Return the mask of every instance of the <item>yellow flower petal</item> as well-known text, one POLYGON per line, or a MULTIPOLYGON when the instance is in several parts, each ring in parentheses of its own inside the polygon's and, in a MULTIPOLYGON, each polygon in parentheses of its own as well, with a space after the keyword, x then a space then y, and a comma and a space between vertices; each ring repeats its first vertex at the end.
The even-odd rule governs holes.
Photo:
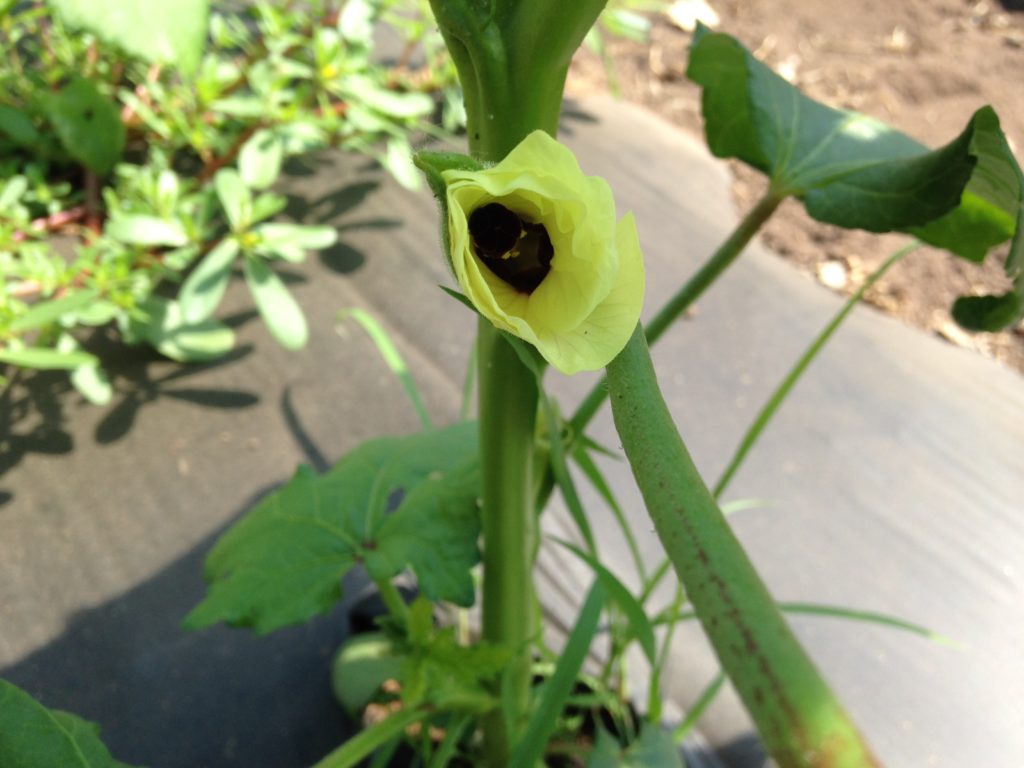
POLYGON ((623 348, 638 321, 644 293, 644 271, 635 222, 630 213, 616 223, 614 199, 605 180, 584 175, 571 151, 540 130, 529 135, 501 163, 481 171, 450 170, 442 172, 447 188, 449 238, 455 278, 478 311, 498 327, 533 344, 551 365, 565 373, 601 369, 623 348), (516 289, 491 270, 475 251, 468 221, 474 210, 495 202, 517 214, 524 221, 544 225, 554 251, 548 273, 531 293, 516 289))

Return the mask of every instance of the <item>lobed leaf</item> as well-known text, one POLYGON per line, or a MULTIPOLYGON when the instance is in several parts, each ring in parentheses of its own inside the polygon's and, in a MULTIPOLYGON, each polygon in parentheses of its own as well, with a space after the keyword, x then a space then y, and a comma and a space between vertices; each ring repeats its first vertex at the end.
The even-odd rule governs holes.
POLYGON ((587 763, 587 768, 683 768, 682 760, 670 734, 649 722, 643 722, 638 739, 623 750, 617 740, 602 727, 598 728, 596 743, 587 763))
POLYGON ((73 714, 45 707, 23 690, 0 678, 0 765, 12 768, 20 766, 35 768, 130 768, 114 758, 99 737, 99 727, 73 714))
POLYGON ((211 586, 207 598, 186 617, 185 627, 196 628, 222 621, 265 633, 328 611, 341 596, 341 577, 357 563, 364 562, 375 579, 389 579, 411 564, 425 595, 434 600, 447 600, 468 606, 474 597, 470 569, 479 559, 476 542, 480 531, 478 507, 479 478, 465 468, 477 455, 477 429, 475 423, 460 423, 442 430, 368 441, 349 453, 322 476, 303 466, 286 485, 269 495, 221 537, 207 558, 204 574, 211 586), (393 511, 388 510, 394 499, 401 499, 393 511))
POLYGON ((686 75, 703 87, 702 102, 708 145, 716 156, 738 158, 768 175, 779 194, 801 197, 809 214, 818 221, 877 232, 904 231, 968 260, 981 261, 991 248, 1012 239, 1005 270, 1015 285, 1010 293, 996 297, 962 297, 954 307, 954 318, 971 330, 999 330, 1024 316, 1024 177, 1001 129, 996 113, 988 106, 976 111, 959 137, 934 151, 880 121, 857 113, 835 109, 810 99, 759 61, 734 38, 700 28, 696 36, 686 75))

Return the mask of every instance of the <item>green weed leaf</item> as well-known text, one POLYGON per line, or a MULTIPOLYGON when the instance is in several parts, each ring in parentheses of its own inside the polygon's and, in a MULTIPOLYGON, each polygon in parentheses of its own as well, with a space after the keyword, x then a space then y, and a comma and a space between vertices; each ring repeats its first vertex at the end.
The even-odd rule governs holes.
POLYGON ((363 561, 375 579, 391 578, 411 564, 428 598, 469 605, 474 597, 470 568, 478 561, 477 540, 480 529, 478 506, 479 477, 466 467, 476 462, 478 429, 474 423, 460 423, 442 430, 369 441, 349 453, 321 477, 303 466, 287 484, 267 497, 220 538, 206 560, 205 575, 211 586, 206 599, 185 619, 185 627, 196 628, 222 621, 265 633, 328 611, 341 596, 341 577, 356 564, 363 561))
POLYGON ((229 282, 232 264, 239 250, 238 241, 230 237, 224 239, 206 255, 183 283, 178 299, 184 321, 188 323, 199 323, 212 316, 223 296, 229 282))
POLYGON ((294 350, 303 347, 308 339, 308 327, 301 309, 296 301, 282 281, 270 268, 265 261, 257 257, 247 257, 244 262, 244 274, 261 316, 275 339, 285 348, 294 350))
POLYGON ((218 198, 227 217, 231 230, 236 233, 244 231, 251 223, 253 219, 253 206, 251 192, 237 171, 230 168, 225 168, 218 171, 213 179, 218 198))
POLYGON ((46 100, 47 114, 61 143, 70 156, 101 176, 107 174, 121 157, 125 141, 125 130, 116 105, 99 91, 91 81, 83 78, 76 78, 46 100))
POLYGON ((44 326, 59 320, 62 316, 81 310, 96 299, 98 292, 93 289, 85 289, 60 298, 47 300, 34 304, 22 315, 16 318, 9 326, 9 330, 16 333, 44 326))
POLYGON ((146 61, 170 64, 187 73, 194 71, 200 60, 205 43, 208 13, 208 0, 94 0, 50 0, 67 24, 84 29, 146 61))
POLYGON ((46 708, 21 689, 0 678, 0 755, 0 765, 14 767, 21 766, 36 768, 130 768, 114 759, 99 737, 99 727, 70 713, 46 708))
POLYGON ((307 250, 317 250, 331 247, 337 240, 337 231, 328 226, 311 226, 288 223, 271 222, 258 226, 254 231, 260 238, 254 249, 257 254, 271 258, 276 257, 295 263, 303 261, 307 250))
POLYGON ((242 180, 252 189, 266 189, 276 180, 280 172, 284 154, 284 144, 280 137, 272 130, 263 129, 255 132, 241 148, 238 158, 238 167, 242 180))
POLYGON ((143 214, 114 214, 105 226, 105 234, 123 243, 144 246, 156 246, 179 247, 186 245, 189 240, 184 228, 179 221, 143 214))
POLYGON ((42 370, 72 370, 84 365, 98 365, 98 359, 89 353, 78 351, 65 352, 50 348, 38 347, 12 348, 0 348, 0 363, 5 363, 21 367, 42 370))
POLYGON ((0 135, 4 135, 14 143, 26 147, 31 147, 39 140, 39 134, 32 119, 28 113, 8 105, 0 105, 0 135))
POLYGON ((194 323, 187 322, 183 316, 180 304, 153 295, 138 307, 144 314, 140 317, 133 317, 129 325, 129 336, 148 342, 162 354, 178 362, 198 362, 216 359, 229 351, 234 345, 234 333, 230 328, 212 319, 194 323))

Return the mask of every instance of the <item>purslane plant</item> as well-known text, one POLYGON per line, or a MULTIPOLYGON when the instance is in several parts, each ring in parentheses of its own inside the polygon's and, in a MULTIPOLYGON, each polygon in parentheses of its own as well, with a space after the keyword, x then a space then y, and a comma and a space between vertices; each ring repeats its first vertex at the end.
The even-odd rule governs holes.
MULTIPOLYGON (((1009 238, 1007 269, 1018 293, 965 303, 977 325, 995 325, 1015 316, 1024 248, 1024 180, 990 109, 979 110, 960 137, 934 152, 874 121, 809 101, 725 35, 697 33, 689 75, 703 86, 708 142, 716 154, 738 157, 770 175, 770 189, 710 260, 645 329, 635 325, 642 294, 642 264, 631 219, 618 220, 608 188, 584 175, 567 149, 555 141, 563 80, 570 57, 604 4, 546 0, 436 0, 434 9, 466 90, 470 155, 420 153, 417 159, 442 207, 441 234, 462 300, 480 316, 476 358, 479 368, 478 421, 424 432, 366 442, 322 476, 304 468, 221 538, 206 562, 210 593, 186 621, 193 628, 224 620, 266 632, 328 610, 339 597, 341 575, 360 563, 378 587, 388 611, 378 635, 355 641, 338 654, 334 682, 344 703, 357 708, 373 699, 384 676, 399 681, 398 709, 322 760, 317 768, 349 767, 374 752, 383 757, 415 724, 424 760, 441 767, 459 756, 473 764, 531 766, 562 749, 575 721, 574 686, 584 680, 618 723, 615 735, 604 730, 573 754, 590 765, 633 764, 641 752, 661 766, 680 761, 653 705, 638 724, 602 681, 581 673, 603 614, 610 616, 616 653, 635 641, 654 670, 661 668, 653 626, 691 615, 702 622, 720 661, 757 725, 766 747, 780 766, 871 766, 877 761, 781 617, 792 606, 776 605, 725 521, 715 492, 700 478, 661 397, 647 350, 678 314, 723 273, 783 198, 796 195, 820 220, 878 230, 905 231, 968 259, 1009 238), (606 366, 614 421, 652 520, 668 556, 665 566, 639 569, 645 588, 635 597, 599 559, 566 462, 571 455, 600 488, 601 476, 587 460, 596 447, 582 432, 605 392, 589 397, 569 422, 563 422, 542 381, 547 364, 563 372, 606 366), (537 516, 557 483, 588 547, 566 546, 594 570, 595 579, 560 655, 549 652, 540 637, 532 578, 537 516), (434 604, 470 605, 476 597, 471 568, 482 559, 480 641, 467 645, 465 633, 434 624, 434 604), (652 620, 645 603, 671 567, 679 577, 679 599, 652 620), (421 596, 407 606, 391 580, 405 569, 417 576, 421 596), (580 329, 597 338, 566 351, 555 341, 580 329)), ((6 688, 0 704, 36 722, 46 717, 6 688)), ((783 393, 847 312, 845 308, 784 383, 783 393)), ((738 452, 737 463, 777 403, 775 397, 738 452)), ((697 710, 723 685, 716 677, 697 710)), ((393 369, 404 371, 393 350, 384 350, 393 369)))

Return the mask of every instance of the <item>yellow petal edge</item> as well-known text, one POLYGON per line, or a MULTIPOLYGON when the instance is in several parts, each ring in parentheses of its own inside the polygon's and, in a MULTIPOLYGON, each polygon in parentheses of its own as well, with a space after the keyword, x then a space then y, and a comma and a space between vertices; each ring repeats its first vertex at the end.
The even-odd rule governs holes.
POLYGON ((635 221, 631 213, 617 221, 612 193, 604 179, 584 175, 571 151, 541 130, 529 134, 501 163, 481 171, 446 170, 442 175, 446 183, 452 263, 457 281, 476 309, 494 325, 534 345, 551 366, 566 374, 602 369, 623 349, 639 319, 645 288, 644 266, 635 221), (554 250, 550 272, 531 294, 521 293, 490 271, 474 253, 467 220, 475 209, 496 201, 527 219, 545 225, 554 250))

